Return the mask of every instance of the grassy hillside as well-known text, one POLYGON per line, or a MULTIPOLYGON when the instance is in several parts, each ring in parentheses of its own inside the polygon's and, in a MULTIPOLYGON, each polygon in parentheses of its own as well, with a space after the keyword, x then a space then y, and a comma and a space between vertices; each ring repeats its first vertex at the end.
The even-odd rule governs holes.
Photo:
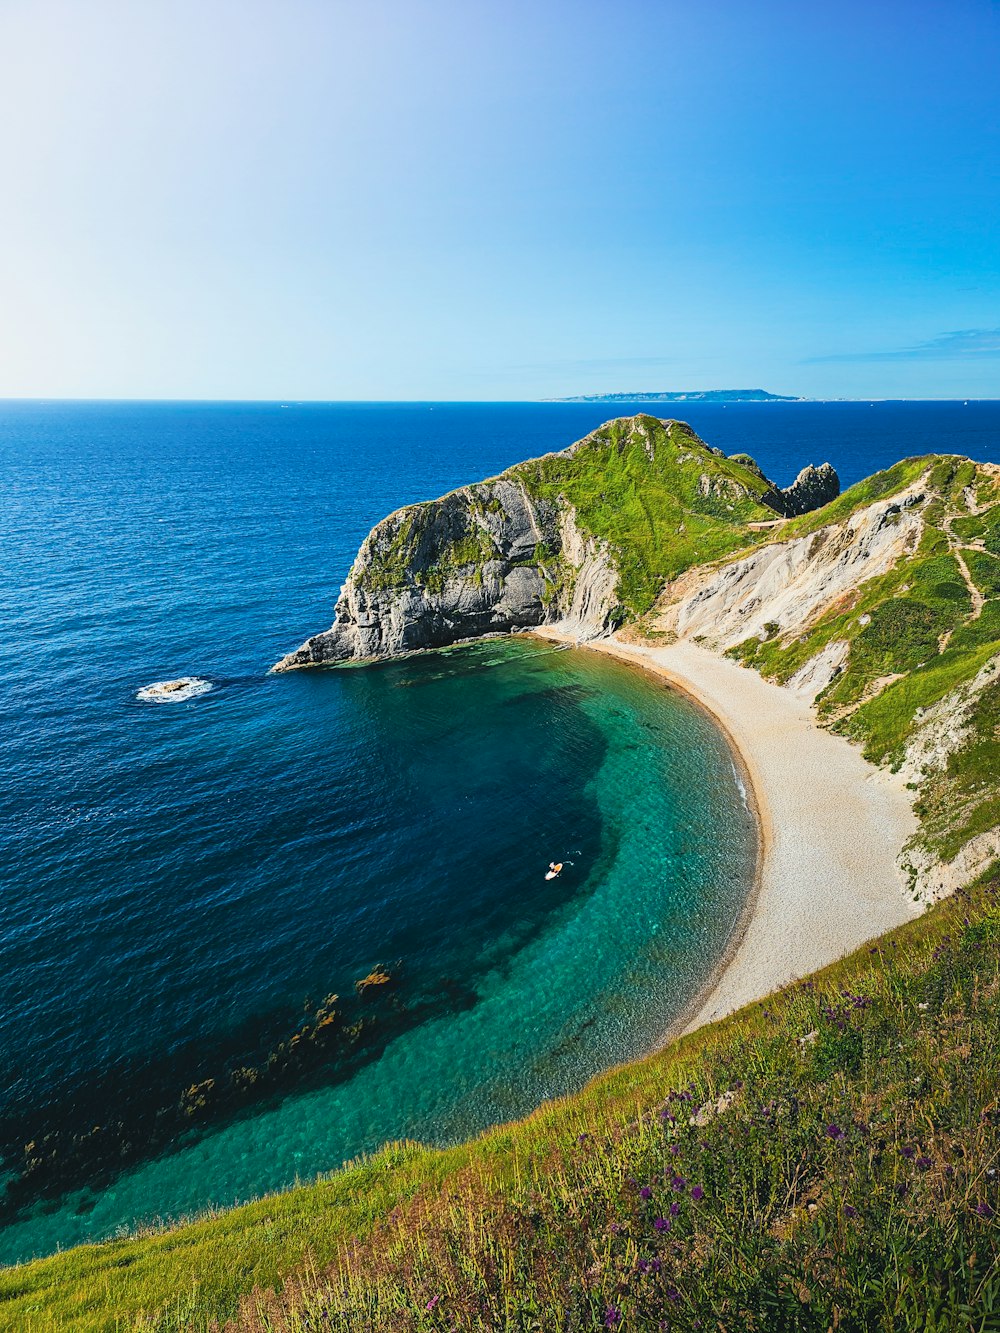
MULTIPOLYGON (((831 505, 783 527, 781 540, 809 532, 875 499, 890 496, 925 473, 928 498, 920 547, 883 575, 871 579, 805 629, 770 639, 750 638, 733 653, 769 678, 784 682, 826 645, 844 640, 851 645, 847 662, 817 699, 818 716, 833 729, 859 742, 870 760, 898 768, 916 730, 934 706, 985 670, 992 676, 991 660, 1000 652, 1000 480, 966 459, 945 456, 909 460, 852 488, 831 505)), ((947 860, 968 838, 1000 822, 1000 766, 997 761, 997 728, 1000 721, 1000 675, 984 686, 966 720, 966 734, 942 773, 924 772, 918 809, 928 846, 947 860)))
POLYGON ((396 1147, 327 1180, 163 1235, 82 1249, 0 1274, 1 1326, 33 1333, 54 1329, 206 1330, 231 1315, 239 1330, 651 1329, 943 1330, 1000 1328, 997 1210, 1000 1206, 1000 874, 994 872, 969 891, 804 983, 674 1044, 664 1052, 600 1077, 581 1093, 451 1151, 396 1147))
POLYGON ((534 495, 553 501, 563 497, 574 506, 580 527, 610 545, 620 574, 619 596, 628 615, 638 616, 651 607, 665 582, 693 565, 728 556, 760 542, 760 533, 746 525, 775 519, 775 512, 764 501, 775 489, 746 456, 727 458, 707 445, 685 424, 643 416, 611 420, 568 452, 551 454, 512 468, 534 495))
MULTIPOLYGON (((746 454, 729 458, 707 445, 685 424, 641 415, 610 421, 567 450, 517 465, 490 481, 475 484, 440 499, 409 505, 390 516, 377 542, 366 542, 356 578, 371 593, 416 586, 428 593, 441 594, 448 578, 459 575, 482 587, 482 566, 499 555, 492 536, 474 520, 504 509, 492 488, 497 479, 515 479, 550 516, 567 501, 574 507, 580 530, 609 545, 619 575, 620 616, 628 619, 651 608, 665 581, 695 564, 733 554, 758 542, 761 534, 748 525, 775 519, 783 497, 746 454), (439 532, 448 523, 441 509, 449 504, 461 535, 446 541, 439 532), (461 497, 460 512, 454 513, 456 497, 461 497)), ((533 552, 505 557, 514 563, 536 565, 554 597, 573 580, 574 570, 541 540, 533 552)))

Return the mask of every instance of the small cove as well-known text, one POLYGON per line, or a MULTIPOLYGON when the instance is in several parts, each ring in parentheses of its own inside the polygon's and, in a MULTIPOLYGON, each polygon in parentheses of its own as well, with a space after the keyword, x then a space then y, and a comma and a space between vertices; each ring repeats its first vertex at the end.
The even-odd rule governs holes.
MULTIPOLYGON (((22 1207, 0 1235, 8 1258, 243 1199, 315 1174, 391 1138, 451 1142, 576 1087, 601 1068, 643 1052, 696 991, 739 915, 753 863, 754 836, 724 740, 700 710, 628 666, 522 639, 463 648, 368 670, 323 672, 266 680, 225 702, 225 689, 191 702, 183 719, 158 707, 154 724, 192 729, 205 765, 217 772, 224 762, 196 710, 245 707, 257 730, 265 704, 306 717, 314 740, 306 770, 293 785, 289 765, 268 782, 263 774, 290 743, 303 760, 301 730, 281 737, 273 716, 265 768, 243 751, 242 778, 273 797, 254 802, 256 828, 234 836, 214 881, 200 856, 185 914, 159 924, 148 962, 166 976, 161 1012, 180 1018, 180 989, 197 1036, 160 1050, 119 1028, 119 1049, 95 1084, 92 1114, 81 1096, 97 1072, 86 1068, 36 1112, 26 1088, 23 1126, 37 1113, 65 1136, 88 1129, 103 1097, 129 1109, 120 1138, 141 1132, 187 1088, 266 1059, 268 1047, 294 1028, 303 997, 334 988, 349 997, 353 982, 387 959, 399 980, 391 1011, 357 1011, 371 1025, 347 1057, 300 1069, 236 1110, 199 1108, 189 1127, 117 1172, 78 1162, 81 1178, 22 1207), (347 758, 322 775, 325 718, 347 758), (542 871, 553 856, 568 863, 560 879, 546 883, 542 871), (191 999, 195 988, 217 995, 214 1011, 191 999), (345 709, 363 734, 345 745, 345 709), (248 838, 256 875, 234 843, 248 838)), ((212 796, 203 792, 185 816, 190 838, 212 796)), ((205 812, 205 853, 220 833, 219 816, 205 812)), ((231 764, 239 725, 231 718, 225 751, 231 764)), ((115 951, 124 953, 135 921, 127 919, 115 951)), ((152 1023, 146 1002, 135 1018, 152 1023)))
MULTIPOLYGON (((0 422, 10 577, 0 591, 6 633, 0 656, 11 721, 0 741, 0 844, 5 864, 0 961, 0 1054, 5 1094, 0 1114, 7 1194, 0 1258, 9 1262, 146 1221, 228 1204, 314 1175, 394 1137, 446 1142, 516 1114, 651 1046, 711 970, 741 910, 752 871, 754 834, 723 737, 696 708, 631 667, 523 641, 491 642, 377 668, 268 677, 266 666, 328 620, 335 589, 368 526, 388 510, 570 441, 608 414, 604 406, 486 405, 428 413, 425 407, 150 404, 7 404, 0 422), (319 1016, 332 993, 359 1040, 268 1065, 270 1057, 319 1016), (143 685, 187 675, 206 680, 212 690, 170 705, 136 699, 143 685), (393 971, 393 991, 369 1008, 354 986, 381 963, 393 971), (258 1072, 237 1097, 221 1093, 238 1069, 258 1072), (542 877, 551 858, 575 863, 550 885, 542 877)), ((833 458, 846 408, 791 405, 729 414, 730 439, 689 413, 711 443, 750 448, 785 483, 806 456, 833 458), (775 467, 765 443, 817 418, 831 430, 775 467)))

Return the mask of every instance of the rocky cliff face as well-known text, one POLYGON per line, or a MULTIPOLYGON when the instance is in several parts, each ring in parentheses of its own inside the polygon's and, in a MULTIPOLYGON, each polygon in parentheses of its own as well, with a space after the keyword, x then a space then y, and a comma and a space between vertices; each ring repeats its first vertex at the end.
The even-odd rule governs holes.
MULTIPOLYGON (((688 572, 672 586, 658 609, 655 628, 682 638, 694 638, 717 650, 729 650, 752 636, 767 638, 798 633, 870 579, 886 572, 905 554, 914 550, 922 532, 922 508, 927 489, 920 482, 897 495, 858 510, 844 521, 796 539, 772 542, 744 558, 717 568, 700 568, 688 572)), ((822 657, 811 659, 794 685, 813 696, 828 684, 846 654, 847 644, 824 645, 822 657)))
POLYGON ((783 499, 783 513, 788 517, 793 517, 810 512, 828 503, 837 497, 840 492, 839 479, 836 472, 828 462, 817 467, 810 465, 802 469, 790 487, 783 489, 780 493, 783 499))
POLYGON ((617 621, 617 574, 607 548, 579 529, 573 507, 531 497, 519 479, 503 476, 450 493, 438 501, 403 508, 379 523, 364 541, 336 604, 334 625, 279 661, 276 671, 346 660, 385 657, 557 621, 583 639, 603 633, 617 621))
POLYGON ((697 533, 730 549, 757 540, 751 521, 797 512, 836 494, 840 487, 832 467, 807 468, 787 491, 773 486, 751 459, 728 460, 682 424, 642 415, 610 422, 568 448, 427 503, 409 506, 380 521, 364 541, 341 591, 331 628, 312 637, 278 663, 275 670, 384 657, 555 622, 581 640, 605 633, 625 618, 638 581, 658 591, 657 562, 690 563, 697 533), (588 506, 594 527, 581 517, 581 505, 588 506), (622 588, 622 567, 629 569, 631 583, 622 588))
MULTIPOLYGON (((916 898, 929 901, 966 884, 1000 854, 1000 468, 949 455, 909 460, 863 484, 855 508, 824 525, 777 525, 764 545, 743 556, 692 568, 669 585, 643 627, 656 638, 689 639, 732 656, 816 704, 819 721, 863 744, 867 758, 890 767, 918 795, 916 807, 921 827, 903 854, 902 865, 916 898)), ((817 483, 808 468, 793 488, 807 495, 817 483)))

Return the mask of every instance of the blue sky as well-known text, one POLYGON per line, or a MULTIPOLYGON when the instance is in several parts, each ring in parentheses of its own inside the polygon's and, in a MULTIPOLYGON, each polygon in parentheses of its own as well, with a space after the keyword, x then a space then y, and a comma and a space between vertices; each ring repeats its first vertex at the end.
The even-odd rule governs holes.
POLYGON ((620 389, 758 387, 813 396, 1000 397, 1000 5, 992 0, 781 2, 774 0, 529 0, 122 0, 0 0, 0 396, 470 399, 527 398, 620 389))

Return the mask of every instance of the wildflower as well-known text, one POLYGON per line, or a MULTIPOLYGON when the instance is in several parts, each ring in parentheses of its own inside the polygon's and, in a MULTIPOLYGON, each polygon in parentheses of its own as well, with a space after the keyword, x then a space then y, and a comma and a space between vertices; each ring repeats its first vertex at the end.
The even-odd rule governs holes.
POLYGON ((925 1171, 930 1169, 933 1160, 925 1156, 921 1156, 916 1161, 916 1166, 921 1170, 925 1171))
POLYGON ((678 1303, 681 1298, 680 1292, 674 1287, 668 1287, 667 1292, 667 1298, 674 1303, 678 1303))
POLYGON ((904 1145, 900 1150, 903 1157, 911 1161, 914 1157, 916 1152, 915 1148, 910 1145, 904 1145))
POLYGON ((685 1189, 687 1183, 685 1179, 678 1175, 674 1175, 671 1181, 671 1188, 676 1191, 681 1191, 685 1189))
POLYGON ((852 1219, 857 1217, 858 1215, 857 1209, 850 1205, 845 1205, 843 1210, 845 1216, 852 1219))
POLYGON ((652 1193, 650 1186, 643 1186, 640 1190, 640 1197, 644 1200, 650 1200, 652 1193))
POLYGON ((585 1143, 589 1138, 590 1136, 588 1132, 583 1132, 578 1135, 578 1142, 581 1144, 585 1143))
POLYGON ((655 1229, 660 1232, 665 1232, 670 1230, 672 1224, 669 1219, 661 1217, 656 1217, 653 1224, 655 1229))
POLYGON ((704 1198, 704 1189, 699 1185, 697 1185, 691 1189, 691 1198, 698 1202, 704 1198))
POLYGON ((609 1328, 617 1326, 621 1321, 622 1316, 620 1310, 616 1307, 609 1305, 606 1309, 604 1317, 604 1327, 609 1328))
POLYGON ((826 1133, 828 1137, 836 1141, 843 1139, 845 1136, 844 1132, 837 1124, 829 1124, 826 1129, 826 1133))
POLYGON ((680 1204, 676 1202, 672 1202, 669 1210, 672 1217, 676 1217, 680 1214, 681 1210, 680 1204))
POLYGON ((673 1155, 675 1156, 680 1154, 680 1149, 678 1145, 672 1143, 669 1150, 672 1156, 673 1155))
POLYGON ((439 1294, 429 1299, 426 1304, 425 1309, 428 1311, 432 1311, 438 1304, 441 1298, 439 1294))
POLYGON ((980 1202, 974 1210, 977 1215, 982 1218, 987 1219, 993 1216, 993 1210, 989 1204, 985 1202, 980 1202))

